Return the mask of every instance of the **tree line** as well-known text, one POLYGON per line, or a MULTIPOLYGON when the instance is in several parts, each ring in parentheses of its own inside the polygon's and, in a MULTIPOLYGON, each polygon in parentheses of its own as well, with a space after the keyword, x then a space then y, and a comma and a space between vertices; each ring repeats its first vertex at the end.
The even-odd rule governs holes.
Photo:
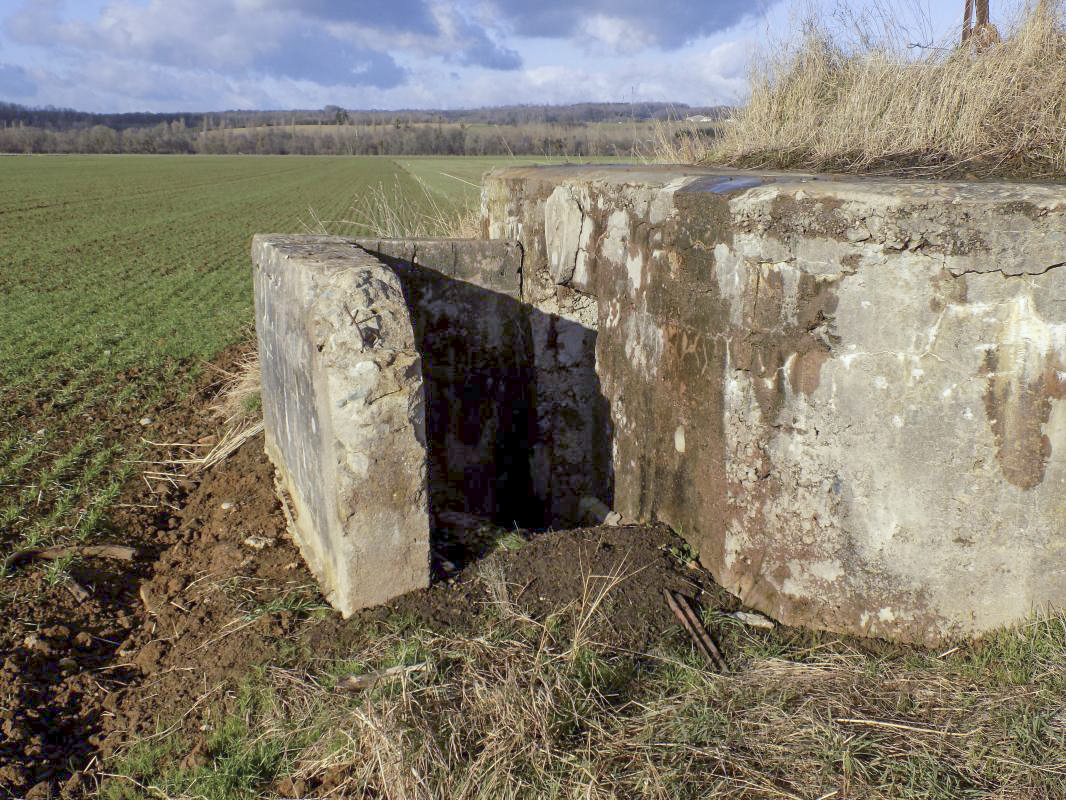
POLYGON ((696 109, 677 104, 583 104, 568 106, 519 106, 459 111, 350 111, 333 105, 316 111, 237 111, 179 114, 92 114, 61 109, 33 109, 0 102, 0 151, 18 153, 145 153, 395 155, 630 155, 652 136, 654 125, 673 124, 667 120, 698 116, 706 133, 713 135, 713 124, 706 121, 722 117, 724 108, 696 109))

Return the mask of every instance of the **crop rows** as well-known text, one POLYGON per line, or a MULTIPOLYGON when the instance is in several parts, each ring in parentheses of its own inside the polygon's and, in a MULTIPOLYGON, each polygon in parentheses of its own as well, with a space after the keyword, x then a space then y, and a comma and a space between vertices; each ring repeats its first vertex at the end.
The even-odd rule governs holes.
MULTIPOLYGON (((422 190, 410 172, 391 160, 362 158, 128 156, 124 157, 13 157, 0 160, 0 550, 91 537, 148 450, 132 423, 187 391, 194 371, 246 334, 252 318, 250 238, 256 232, 305 230, 311 220, 344 219, 366 190, 381 185, 416 194, 422 190)), ((455 192, 470 194, 470 188, 455 180, 455 192)), ((433 172, 429 159, 419 170, 433 172)))

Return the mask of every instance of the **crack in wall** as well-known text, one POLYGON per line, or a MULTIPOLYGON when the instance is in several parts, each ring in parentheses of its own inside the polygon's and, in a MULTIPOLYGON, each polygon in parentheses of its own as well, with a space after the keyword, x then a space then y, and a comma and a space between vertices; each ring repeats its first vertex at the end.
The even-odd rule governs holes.
POLYGON ((1025 270, 1017 272, 1008 272, 1002 269, 990 269, 986 270, 976 269, 965 269, 961 270, 945 267, 946 271, 956 278, 968 275, 998 275, 1005 279, 1013 279, 1039 276, 1044 275, 1053 270, 1066 266, 1066 261, 1054 263, 1039 270, 1025 270))

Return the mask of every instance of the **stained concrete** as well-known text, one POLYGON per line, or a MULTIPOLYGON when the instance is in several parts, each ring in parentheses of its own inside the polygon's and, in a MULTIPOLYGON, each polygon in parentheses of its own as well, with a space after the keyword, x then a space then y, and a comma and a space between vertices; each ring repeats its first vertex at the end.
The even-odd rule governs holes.
POLYGON ((721 583, 749 604, 789 624, 931 643, 984 632, 1047 608, 1066 608, 1066 189, 1062 186, 871 180, 691 168, 566 166, 504 169, 485 178, 482 203, 488 236, 519 241, 525 254, 521 298, 547 322, 532 334, 538 432, 532 467, 534 489, 559 519, 576 510, 583 495, 599 496, 628 518, 666 521, 688 539, 721 583), (574 325, 581 335, 561 335, 555 321, 574 325), (606 464, 582 460, 608 447, 606 464))
POLYGON ((259 235, 253 239, 256 315, 267 453, 277 468, 281 493, 290 512, 293 537, 331 604, 346 616, 360 608, 377 604, 429 583, 429 511, 422 361, 401 284, 394 271, 349 241, 333 237, 259 235))
POLYGON ((255 243, 257 306, 269 448, 295 509, 302 550, 342 611, 425 584, 428 541, 423 532, 437 511, 561 526, 613 508, 612 518, 667 522, 689 540, 719 581, 749 604, 789 624, 931 643, 985 632, 1043 609, 1066 607, 1066 410, 1066 191, 1062 187, 847 179, 688 168, 571 166, 505 169, 486 178, 482 200, 487 241, 350 242, 329 237, 260 237, 255 243), (383 318, 365 330, 351 299, 383 318), (378 446, 386 461, 366 464, 361 457, 378 446), (364 593, 361 580, 383 563, 364 593), (372 507, 373 526, 358 521, 372 507))

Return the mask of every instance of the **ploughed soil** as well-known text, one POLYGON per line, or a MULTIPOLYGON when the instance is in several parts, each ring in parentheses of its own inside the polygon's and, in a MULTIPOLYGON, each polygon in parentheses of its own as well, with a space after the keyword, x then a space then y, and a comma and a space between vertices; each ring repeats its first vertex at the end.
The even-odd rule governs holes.
MULTIPOLYGON (((490 600, 476 570, 490 546, 521 606, 541 614, 582 598, 586 575, 627 574, 612 596, 610 620, 639 650, 668 637, 685 636, 663 599, 663 589, 679 590, 706 608, 736 608, 736 601, 714 584, 668 528, 639 526, 591 527, 557 532, 503 531, 458 514, 441 521, 434 550, 432 586, 346 620, 327 608, 286 530, 283 512, 273 492, 273 471, 259 435, 213 469, 152 484, 137 476, 113 510, 108 529, 91 544, 120 544, 135 548, 132 560, 86 551, 76 557, 65 572, 73 581, 51 578, 42 561, 31 557, 10 566, 4 580, 7 599, 0 613, 0 795, 32 798, 93 796, 109 760, 133 744, 167 736, 186 745, 185 765, 203 763, 206 736, 235 703, 241 680, 259 665, 276 664, 292 667, 317 659, 356 653, 374 620, 405 617, 439 629, 477 630, 490 600)), ((217 387, 208 372, 188 398, 159 412, 156 441, 195 442, 218 432, 218 424, 205 409, 217 387)), ((231 367, 240 352, 232 349, 220 358, 220 366, 231 367)))

